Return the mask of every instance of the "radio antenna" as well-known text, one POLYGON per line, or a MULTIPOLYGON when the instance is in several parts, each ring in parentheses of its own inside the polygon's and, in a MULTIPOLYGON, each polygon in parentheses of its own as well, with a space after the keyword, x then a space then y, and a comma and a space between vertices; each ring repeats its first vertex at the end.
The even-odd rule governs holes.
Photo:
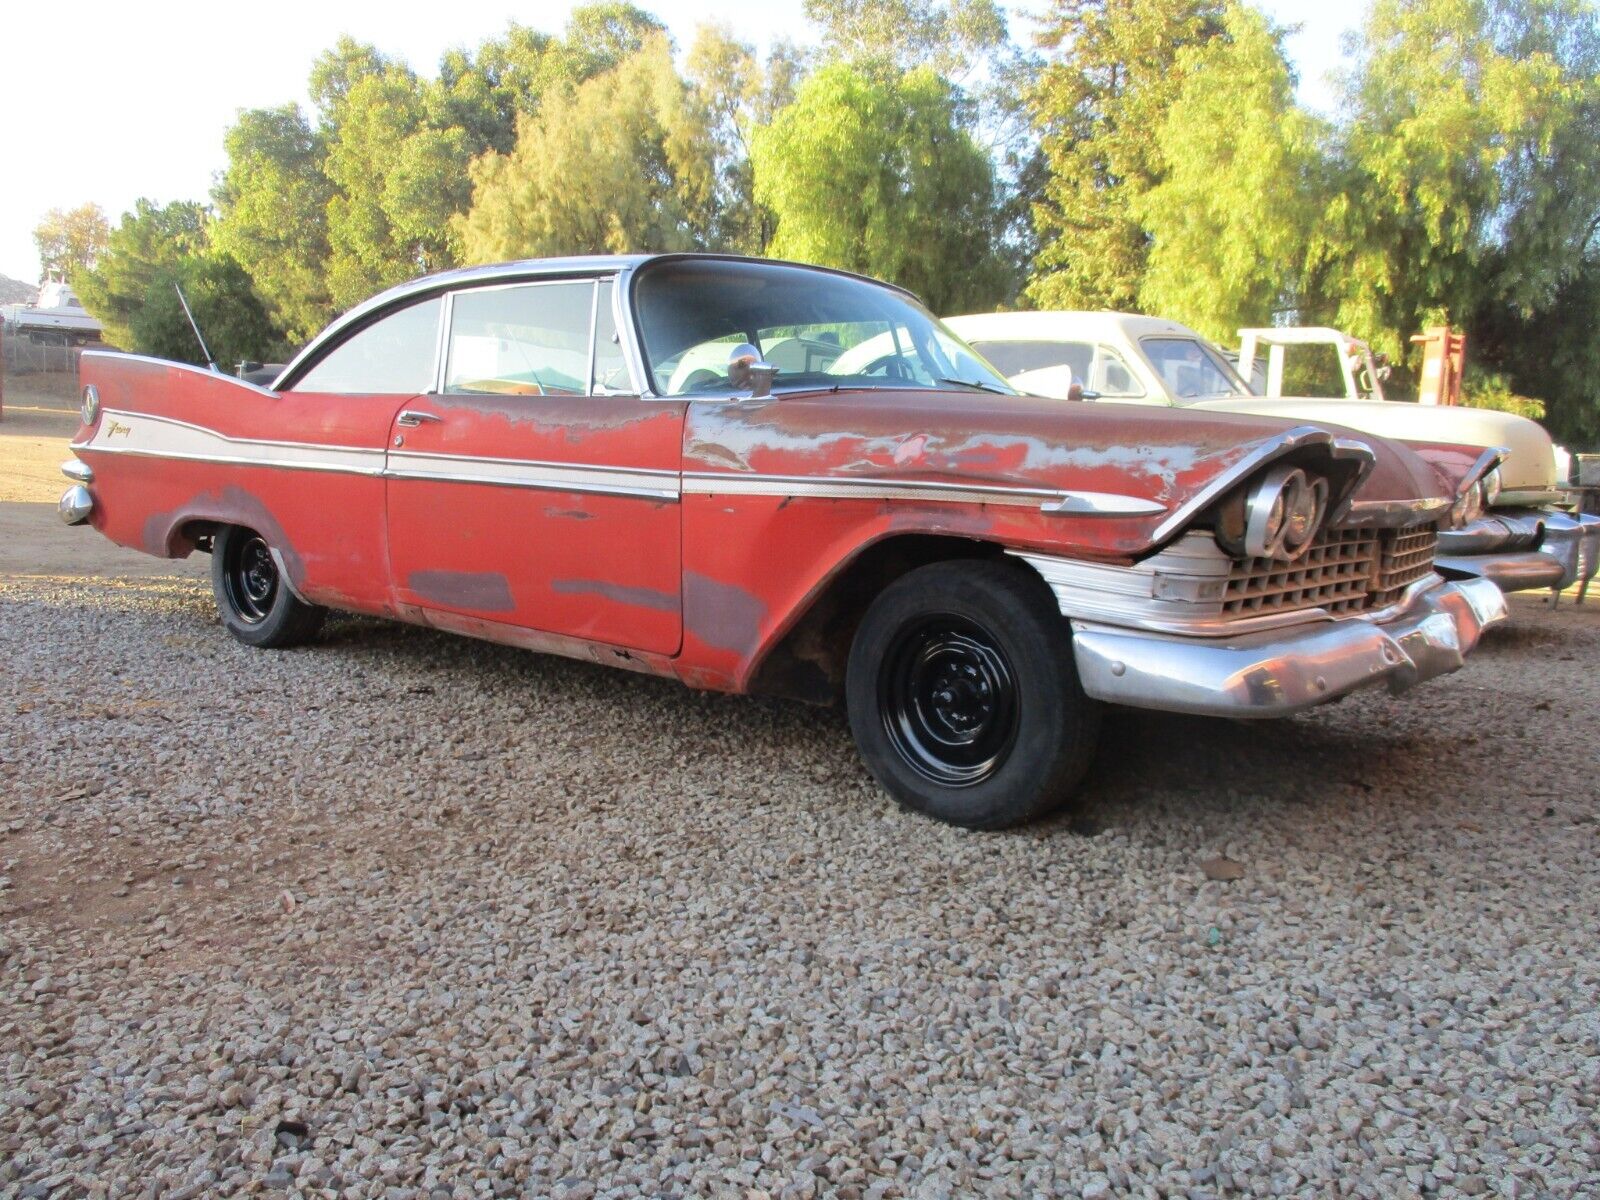
POLYGON ((208 367, 211 371, 219 373, 219 369, 213 359, 180 285, 175 281, 173 285, 191 327, 198 341, 208 367))

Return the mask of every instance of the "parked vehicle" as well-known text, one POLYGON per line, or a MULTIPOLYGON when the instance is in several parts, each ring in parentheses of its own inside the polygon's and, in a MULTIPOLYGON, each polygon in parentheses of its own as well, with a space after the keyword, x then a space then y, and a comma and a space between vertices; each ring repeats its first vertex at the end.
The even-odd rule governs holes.
POLYGON ((1070 795, 1091 757, 1101 702, 1242 717, 1283 716, 1380 683, 1396 691, 1455 668, 1505 609, 1499 590, 1482 580, 1449 584, 1432 571, 1436 525, 1490 466, 1268 417, 1080 406, 1019 395, 903 290, 822 268, 699 254, 514 262, 433 275, 388 291, 331 324, 267 387, 174 363, 102 353, 83 358, 84 406, 61 515, 159 557, 210 551, 214 592, 226 629, 245 644, 274 648, 308 640, 329 608, 377 614, 519 646, 677 678, 694 687, 845 700, 854 737, 871 771, 902 804, 963 826, 1002 827, 1048 811, 1070 795), (855 354, 881 336, 888 349, 855 354))
POLYGON ((1489 578, 1504 590, 1562 588, 1591 579, 1600 563, 1600 521, 1572 510, 1571 494, 1562 486, 1550 437, 1538 423, 1506 412, 1385 401, 1382 394, 1382 370, 1363 344, 1334 330, 1246 331, 1239 361, 1245 377, 1255 373, 1257 349, 1270 345, 1259 395, 1222 351, 1188 327, 1169 320, 1114 312, 1029 312, 952 317, 946 322, 1022 390, 1045 396, 1279 417, 1338 425, 1423 446, 1449 444, 1506 449, 1505 461, 1485 477, 1480 493, 1458 509, 1440 536, 1438 568, 1450 578, 1489 578), (1340 348, 1339 366, 1327 372, 1331 385, 1315 396, 1282 394, 1283 346, 1336 340, 1340 348), (1275 390, 1272 370, 1275 354, 1278 367, 1275 390))
POLYGON ((86 312, 73 290, 64 281, 52 280, 42 285, 38 299, 35 303, 10 306, 5 310, 4 317, 13 334, 37 340, 51 340, 62 343, 83 344, 101 339, 102 324, 86 312))

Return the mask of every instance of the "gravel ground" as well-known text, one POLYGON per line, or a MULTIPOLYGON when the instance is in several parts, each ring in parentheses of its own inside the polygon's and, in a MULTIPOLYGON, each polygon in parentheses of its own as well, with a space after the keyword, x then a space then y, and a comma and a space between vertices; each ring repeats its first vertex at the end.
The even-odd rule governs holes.
POLYGON ((731 697, 369 620, 336 619, 316 646, 284 654, 247 650, 224 636, 199 579, 79 580, 0 578, 0 1155, 0 1196, 768 1196, 1594 1195, 1600 1188, 1596 750, 1600 606, 1551 613, 1525 598, 1467 671, 1397 699, 1367 694, 1305 718, 1264 726, 1129 714, 1112 717, 1083 813, 1004 835, 961 833, 897 811, 870 782, 837 714, 731 697))

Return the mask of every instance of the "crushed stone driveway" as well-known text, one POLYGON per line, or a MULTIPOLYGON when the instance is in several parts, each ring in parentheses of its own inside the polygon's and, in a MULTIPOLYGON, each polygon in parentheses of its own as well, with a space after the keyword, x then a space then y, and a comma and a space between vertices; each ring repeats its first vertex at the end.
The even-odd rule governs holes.
POLYGON ((0 1196, 753 1197, 1595 1195, 1600 1189, 1599 605, 1551 610, 1525 596, 1464 671, 1397 698, 1374 693, 1272 725, 1114 713, 1081 812, 1001 835, 958 832, 898 811, 860 767, 839 714, 760 700, 698 694, 673 684, 363 619, 333 619, 317 645, 281 654, 239 647, 218 626, 199 563, 135 579, 5 570, 0 599, 0 1196))

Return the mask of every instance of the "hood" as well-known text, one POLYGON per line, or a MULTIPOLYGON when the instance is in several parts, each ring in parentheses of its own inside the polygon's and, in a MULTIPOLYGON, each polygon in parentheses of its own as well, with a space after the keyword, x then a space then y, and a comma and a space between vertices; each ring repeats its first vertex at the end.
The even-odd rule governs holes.
POLYGON ((1511 451, 1500 468, 1501 487, 1505 492, 1551 489, 1556 483, 1553 444, 1544 428, 1528 418, 1491 410, 1399 402, 1283 397, 1228 397, 1194 403, 1187 408, 1283 418, 1319 424, 1337 424, 1360 432, 1425 445, 1446 444, 1484 449, 1501 446, 1511 451))
POLYGON ((1377 518, 1372 523, 1403 524, 1415 519, 1417 501, 1437 504, 1446 499, 1439 471, 1413 451, 1387 439, 1262 416, 1067 402, 1029 396, 875 390, 783 395, 768 403, 693 404, 686 427, 684 469, 713 494, 723 479, 732 491, 741 477, 863 487, 884 482, 1017 490, 1034 512, 1052 492, 1083 492, 1145 503, 1059 525, 1065 542, 1087 538, 1098 553, 1139 554, 1172 538, 1217 499, 1269 462, 1292 455, 1347 478, 1357 461, 1333 446, 1337 438, 1348 439, 1370 449, 1374 466, 1353 499, 1368 508, 1395 505, 1395 519, 1377 518))

